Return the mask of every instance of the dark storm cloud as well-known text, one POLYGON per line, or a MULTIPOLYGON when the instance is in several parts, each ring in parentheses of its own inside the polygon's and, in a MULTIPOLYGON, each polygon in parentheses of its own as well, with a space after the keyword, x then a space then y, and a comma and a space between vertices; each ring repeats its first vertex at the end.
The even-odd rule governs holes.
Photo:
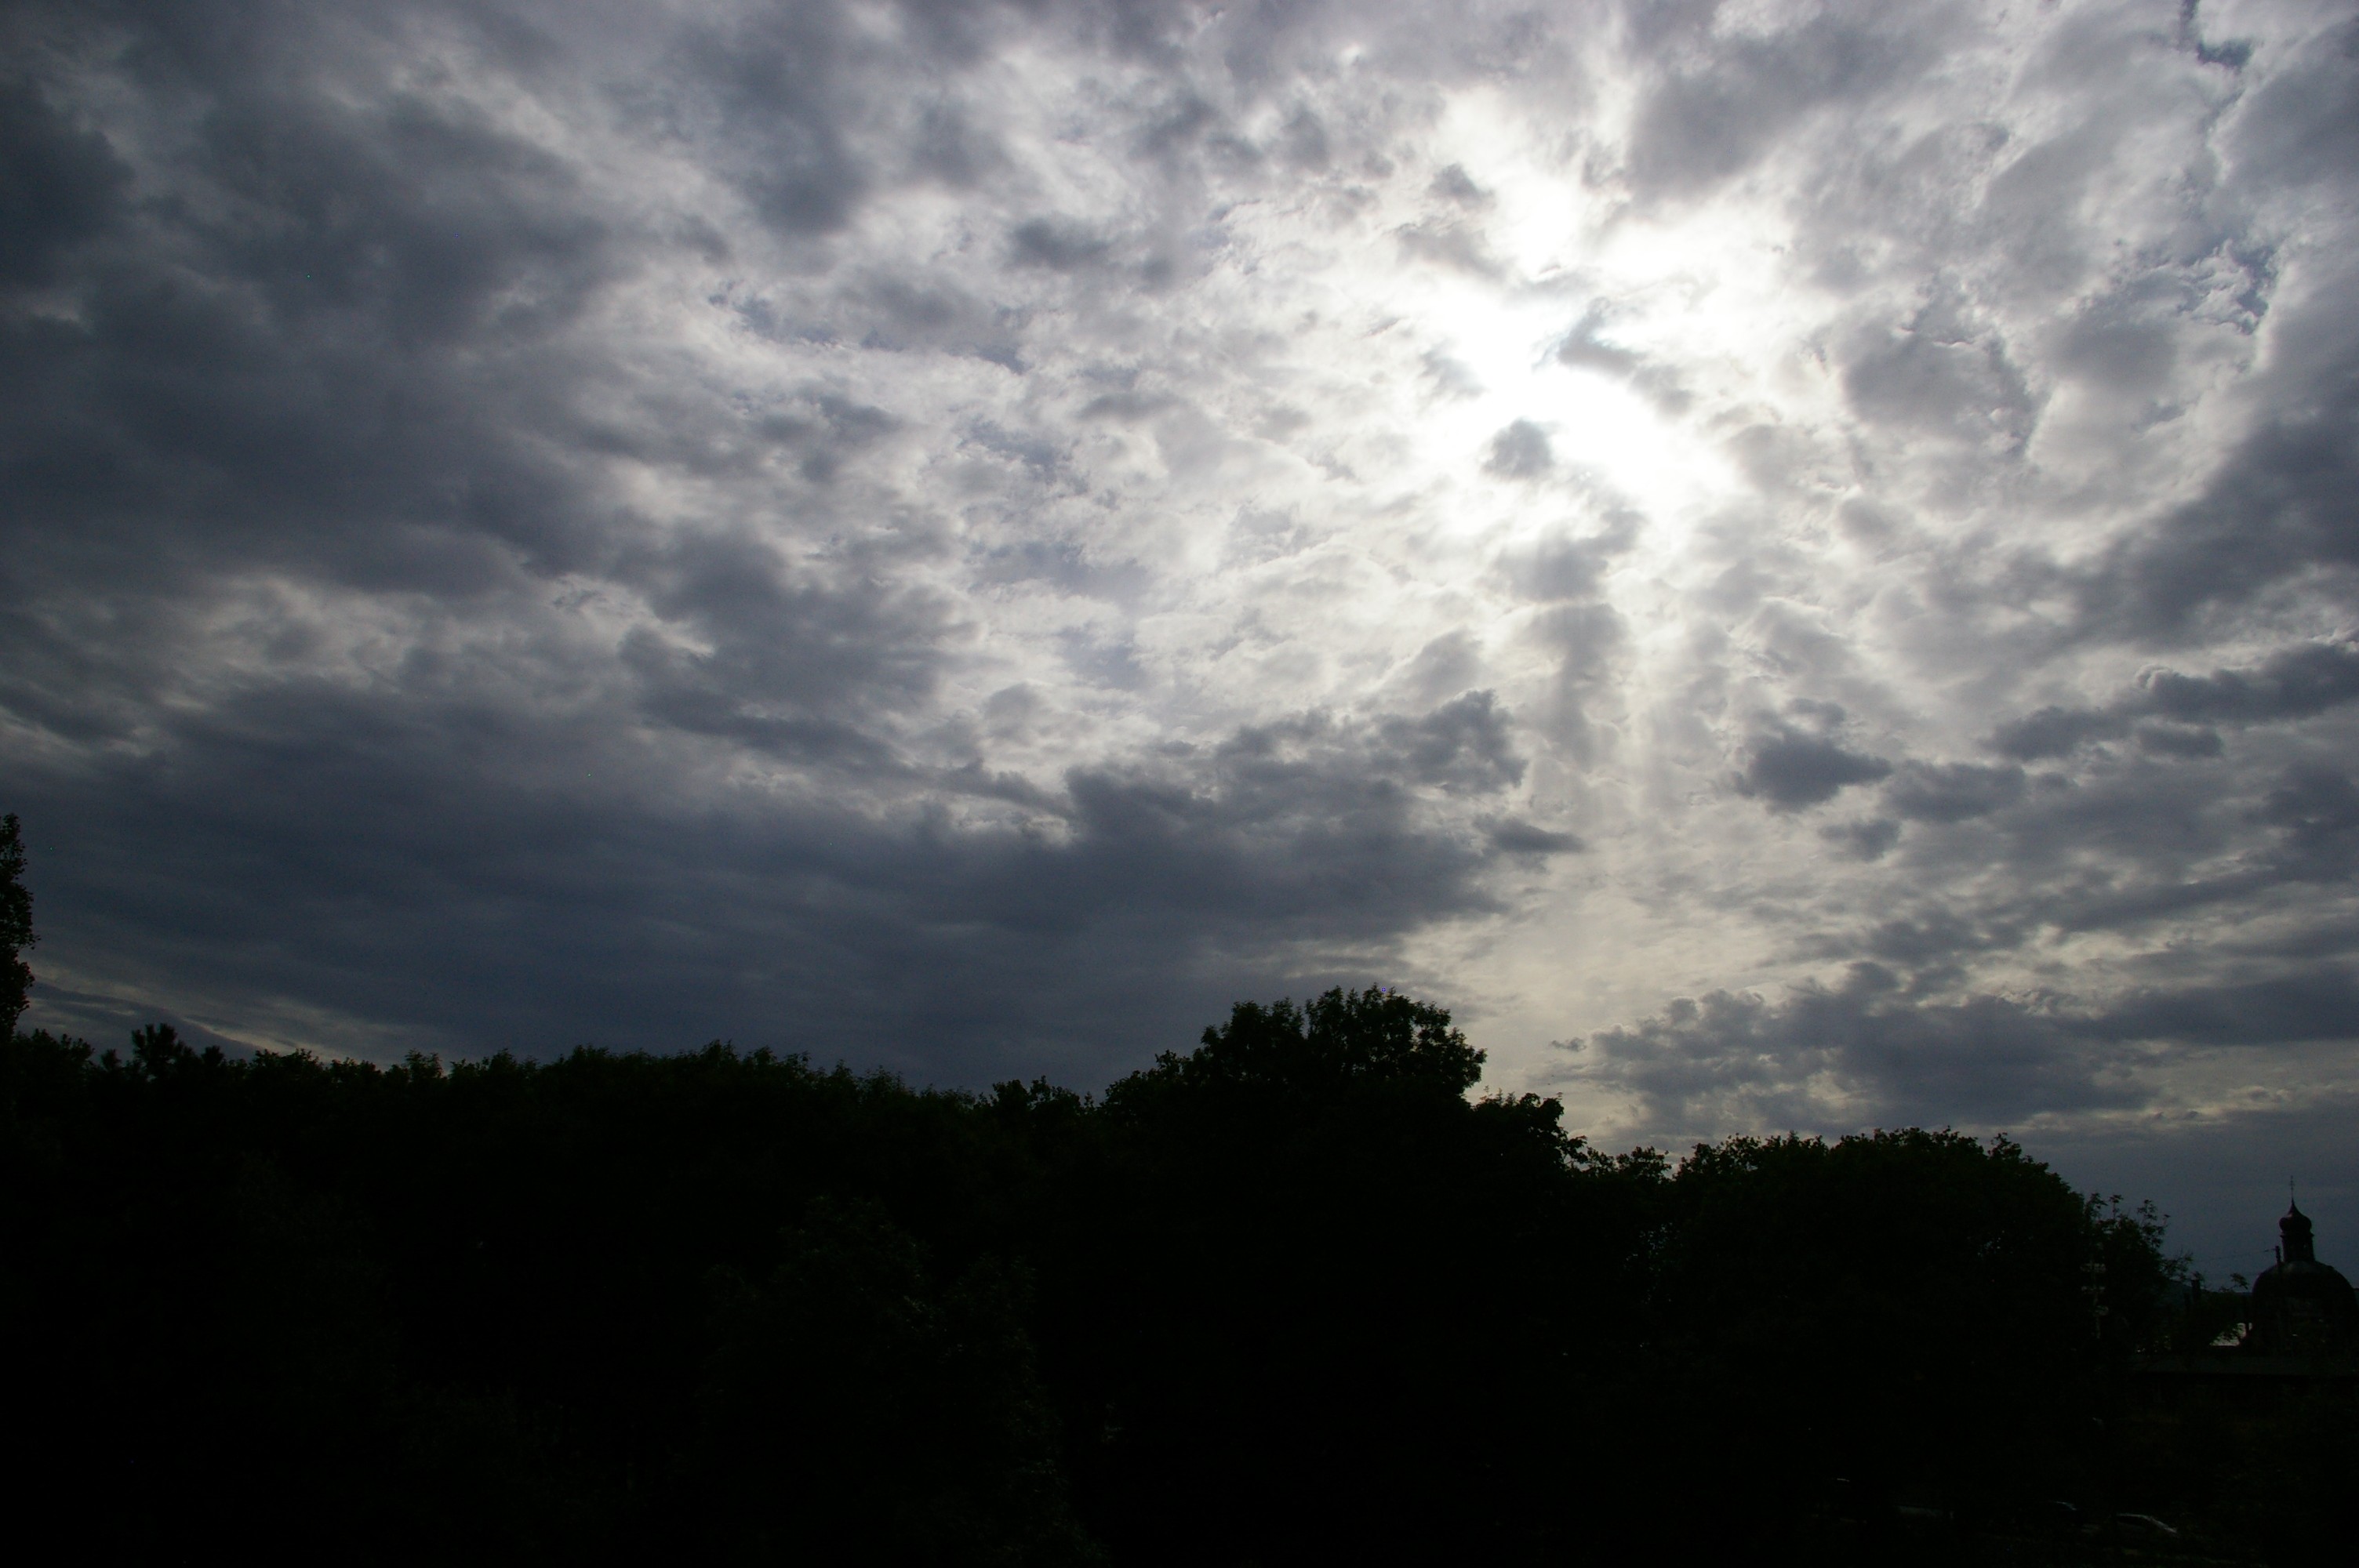
POLYGON ((2271 979, 2201 988, 2141 990, 2079 1025, 2083 1032, 2099 1038, 2251 1046, 2359 1039, 2359 980, 2343 969, 2323 969, 2271 979))
POLYGON ((2359 698, 2359 650, 2345 643, 2307 644, 2281 652, 2253 670, 2219 669, 2207 677, 2194 677, 2160 670, 2145 678, 2146 712, 2184 723, 2255 724, 2305 718, 2359 698))
POLYGON ((1659 1124, 1693 1130, 1739 1120, 1815 1131, 1937 1119, 1998 1129, 2040 1113, 2138 1107, 2152 1091, 2136 1077, 2168 1046, 2223 1046, 2261 1051, 2359 1037, 2359 985, 2346 969, 2321 968, 2252 980, 2147 989, 2092 1007, 2051 997, 1979 995, 1936 1000, 1914 994, 1881 964, 1860 962, 1835 986, 1806 985, 1780 1002, 1726 990, 1678 1000, 1661 1014, 1573 1044, 1580 1072, 1647 1100, 1659 1124))
POLYGON ((2067 755, 2086 741, 2118 735, 2127 727, 2121 715, 2100 709, 2071 709, 2051 706, 2001 726, 1991 737, 1991 746, 2003 754, 2027 762, 2067 755))
POLYGON ((1417 719, 1386 719, 1377 728, 1379 742, 1393 765, 1418 782, 1438 787, 1451 794, 1477 795, 1498 793, 1521 781, 1526 762, 1514 752, 1508 717, 1490 691, 1471 692, 1417 719))
MULTIPOLYGON (((881 174, 853 146, 866 107, 858 93, 865 47, 836 5, 758 6, 722 23, 690 25, 677 47, 679 69, 658 72, 648 86, 624 89, 624 101, 641 106, 652 124, 690 143, 737 188, 765 223, 788 237, 813 237, 839 231, 847 223, 881 174)), ((989 149, 945 137, 958 124, 939 106, 920 120, 914 161, 921 170, 961 179, 989 149)), ((951 9, 912 5, 906 10, 923 23, 906 37, 955 56, 966 42, 951 9)))
MULTIPOLYGON (((1461 831, 1420 805, 1429 795, 1491 797, 1521 773, 1488 693, 1357 729, 1317 720, 1242 732, 1192 762, 1074 767, 1060 794, 915 763, 888 730, 936 690, 955 609, 898 568, 940 551, 923 525, 845 526, 833 498, 898 426, 892 413, 821 384, 727 398, 666 378, 572 330, 673 242, 614 213, 575 168, 490 121, 419 95, 328 91, 328 67, 368 80, 369 41, 290 25, 274 86, 180 33, 157 39, 197 128, 171 173, 183 200, 131 210, 110 143, 26 90, 9 96, 9 283, 48 286, 77 257, 78 314, 8 310, 6 482, 11 496, 5 697, 14 719, 61 743, 11 769, 14 808, 37 823, 44 914, 101 980, 246 1036, 364 1050, 680 1044, 731 1032, 963 1080, 1066 1061, 1087 1076, 1216 1012, 1243 976, 1351 978, 1425 920, 1487 907, 1490 865, 1562 849, 1542 830, 1461 831), (261 677, 193 706, 172 698, 201 632, 257 572, 288 594, 407 595, 408 631, 442 627, 371 680, 332 669, 336 626, 281 626, 261 677), (614 460, 754 502, 658 522, 613 500, 614 460), (804 770, 783 797, 716 786, 713 773, 751 756, 804 770), (604 643, 549 605, 560 600, 638 610, 604 643), (1047 814, 1030 826, 951 816, 960 801, 1047 814)), ((848 135, 858 51, 825 7, 782 7, 674 38, 653 77, 617 94, 625 124, 699 149, 769 230, 799 243, 841 231, 881 181, 848 135)), ((879 349, 940 348, 1014 363, 1018 323, 956 281, 875 270, 849 294, 879 349)), ((1104 246, 1039 222, 1016 228, 1019 259, 1080 268, 1104 246)), ((52 1021, 115 1026, 119 1000, 52 995, 52 1021)), ((790 331, 758 298, 738 311, 764 337, 790 331)), ((999 444, 1053 473, 1054 447, 999 444)))
POLYGON ((2224 741, 2216 730, 2206 728, 2158 724, 2140 725, 2135 733, 2136 742, 2141 750, 2154 755, 2187 758, 2203 758, 2222 756, 2225 751, 2224 741))
POLYGON ((1968 763, 1928 764, 1913 762, 1903 764, 1885 792, 1887 805, 1902 817, 1919 821, 1954 822, 1986 815, 2015 803, 2024 793, 2025 773, 2017 767, 1987 767, 1968 763))
MULTIPOLYGON (((588 324, 656 266, 731 254, 713 223, 650 224, 646 201, 464 97, 398 83, 439 16, 230 8, 120 13, 121 37, 48 28, 45 76, 2 89, 0 479, 8 495, 1 696, 18 740, 8 805, 37 824, 44 920, 103 983, 247 1035, 355 1048, 679 1044, 727 1031, 971 1079, 1040 1046, 1085 1072, 1214 1013, 1246 979, 1354 978, 1426 921, 1488 908, 1491 869, 1566 850, 1571 838, 1509 817, 1458 822, 1432 801, 1493 801, 1523 774, 1506 714, 1486 691, 1356 726, 1313 719, 1248 729, 1190 758, 1073 765, 1060 791, 916 761, 895 727, 932 700, 959 633, 957 605, 912 570, 948 550, 935 524, 863 492, 866 465, 901 431, 895 413, 824 383, 723 390, 588 324), (76 108, 71 81, 133 59, 143 76, 103 124, 76 108), (655 475, 655 493, 716 498, 655 514, 622 499, 617 472, 655 475), (408 645, 389 665, 350 666, 353 640, 408 645), (752 760, 793 771, 768 788, 725 782, 752 760)), ((947 99, 914 116, 909 157, 875 158, 880 56, 828 6, 783 6, 665 31, 651 19, 486 9, 455 20, 470 49, 549 85, 550 105, 712 173, 769 234, 805 246, 841 233, 893 178, 971 179, 993 154, 951 159, 947 99), (612 27, 647 70, 600 81, 612 27)), ((935 349, 1020 368, 1023 318, 976 284, 886 257, 852 274, 834 308, 858 342, 888 352, 935 349)), ((984 579, 1118 591, 1111 568, 1040 539, 984 551, 984 579)), ((1078 219, 1015 222, 1010 261, 1070 273, 1099 265, 1113 243, 1078 219)), ((762 341, 832 341, 838 330, 750 290, 716 299, 762 341)), ((1059 444, 982 422, 977 446, 1053 480, 1059 444)), ((1144 679, 1128 641, 1082 638, 1074 656, 1102 683, 1144 679)), ((922 17, 932 60, 973 51, 983 25, 945 9, 922 17)), ((115 1022, 121 1003, 52 993, 53 1020, 115 1022)), ((1127 47, 1147 49, 1166 20, 1121 7, 1106 14, 1127 47)))
POLYGON ((689 646, 643 626, 625 634, 617 650, 621 665, 638 676, 643 713, 685 730, 735 738, 766 750, 820 725, 849 741, 852 720, 909 706, 930 690, 940 655, 937 644, 946 608, 919 593, 895 593, 858 578, 839 587, 796 581, 769 546, 750 539, 707 536, 685 542, 639 570, 650 601, 689 646))
POLYGON ((1487 832, 1492 845, 1503 853, 1536 859, 1560 854, 1579 852, 1584 846, 1579 836, 1539 827, 1527 822, 1506 819, 1488 824, 1487 832))
MULTIPOLYGON (((2175 933, 2185 967, 2226 935, 2213 924, 2240 904, 2257 909, 2306 887, 2334 882, 2349 875, 2352 846, 2340 771, 2311 762, 2272 770, 2234 769, 2210 754, 2189 756, 2139 748, 2096 760, 2076 775, 1951 765, 1925 773, 1955 784, 1962 770, 1971 787, 1940 793, 1914 812, 1895 868, 1907 881, 1895 893, 1944 913, 1950 929, 1976 934, 1948 957, 1963 962, 1981 951, 2017 948, 2044 932, 2175 933)), ((1875 950, 1870 931, 1819 942, 1829 956, 1875 950)), ((1888 805, 1909 799, 1914 764, 1895 777, 1888 805)), ((1943 967, 1941 954, 1910 955, 1930 971, 1943 967)))
MULTIPOLYGON (((1894 772, 1888 761, 1846 748, 1809 714, 1803 726, 1777 720, 1748 743, 1745 764, 1735 778, 1738 793, 1765 801, 1773 810, 1794 811, 1830 801, 1843 788, 1884 779, 1894 772)), ((1839 708, 1831 717, 1838 724, 1842 717, 1839 708)))
MULTIPOLYGON (((2083 708, 2047 708, 1998 727, 1989 743, 2003 754, 2024 762, 2067 756, 2084 742, 2125 736, 2140 719, 2158 719, 2187 730, 2211 726, 2244 727, 2300 720, 2359 699, 2359 649, 2343 642, 2304 643, 2281 650, 2251 668, 2218 668, 2206 676, 2191 676, 2164 668, 2147 672, 2136 687, 2103 707, 2083 708)), ((2217 747, 2199 741, 2153 741, 2173 731, 2147 730, 2143 736, 2150 749, 2196 755, 2216 754, 2217 747)))
POLYGON ((189 81, 201 70, 230 72, 234 62, 174 54, 164 38, 153 42, 169 64, 196 129, 180 150, 179 200, 143 202, 86 255, 74 313, 11 308, 0 319, 6 429, 0 433, 0 480, 16 500, 10 557, 27 575, 71 577, 103 564, 112 590, 179 592, 190 580, 271 562, 366 588, 482 593, 518 568, 556 573, 594 561, 609 548, 614 509, 586 494, 579 470, 550 454, 592 436, 566 393, 583 367, 560 336, 629 257, 566 168, 480 120, 400 97, 353 103, 228 79, 189 81))
POLYGON ((2160 639, 2186 633, 2193 623, 2310 572, 2326 570, 2343 579, 2359 562, 2359 527, 2354 527, 2351 496, 2359 493, 2359 353, 2355 353, 2318 387, 2314 408, 2273 420, 2228 461, 2200 500, 2163 517, 2152 533, 2118 546, 2081 589, 2085 617, 2096 632, 2160 639))
POLYGON ((2334 880, 2350 875, 2355 861, 2359 861, 2359 791, 2346 768, 2321 762, 2307 762, 2290 767, 2264 798, 2256 816, 2281 833, 2282 866, 2288 876, 2307 880, 2334 880))
POLYGON ((2042 1110, 2094 1108, 2133 1103, 2136 1096, 2119 1078, 2122 1052, 2085 1041, 2057 1019, 2017 1000, 1987 996, 1944 1003, 1925 1003, 1897 991, 1892 975, 1875 964, 1860 964, 1837 987, 1806 986, 1782 1003, 1725 991, 1679 1000, 1660 1015, 1591 1036, 1574 1047, 1582 1074, 1643 1099, 1654 1124, 1686 1132, 1727 1123, 1810 1130, 1930 1120, 1998 1126, 2042 1110))
POLYGON ((662 1047, 732 1028, 770 1042, 973 1080, 1056 1059, 1089 1074, 1193 1021, 1242 972, 1274 985, 1366 962, 1423 920, 1489 907, 1485 871, 1496 859, 1563 852, 1566 838, 1510 822, 1471 838, 1425 816, 1420 784, 1494 795, 1516 766, 1496 753, 1500 720, 1486 694, 1370 729, 1312 717, 1238 733, 1199 757, 1074 771, 1049 808, 1061 829, 962 828, 925 806, 864 812, 853 803, 666 800, 674 763, 600 713, 563 718, 495 707, 455 678, 395 694, 288 688, 180 726, 156 758, 20 777, 23 810, 52 827, 41 855, 44 916, 156 966, 152 979, 190 1017, 266 1033, 303 1022, 254 999, 334 997, 349 1044, 549 1050, 581 1040, 662 1047))
POLYGON ((1848 858, 1867 861, 1878 860, 1898 842, 1902 824, 1889 818, 1877 817, 1828 826, 1820 830, 1821 836, 1848 858))
POLYGON ((1077 272, 1099 266, 1112 248, 1111 242, 1069 221, 1054 218, 1033 219, 1016 227, 1009 236, 1013 257, 1020 264, 1039 266, 1060 272, 1077 272))
POLYGON ((62 261, 77 244, 103 232, 114 221, 129 175, 101 135, 73 124, 27 82, 0 80, 0 286, 45 284, 53 280, 62 261))

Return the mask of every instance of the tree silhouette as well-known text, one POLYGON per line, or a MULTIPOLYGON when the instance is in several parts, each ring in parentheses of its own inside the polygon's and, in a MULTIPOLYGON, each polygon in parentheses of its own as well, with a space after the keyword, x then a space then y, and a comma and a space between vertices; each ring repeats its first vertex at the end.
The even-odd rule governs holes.
POLYGON ((13 813, 0 817, 0 1023, 12 1035, 27 1005, 30 988, 35 977, 21 955, 38 942, 33 925, 30 894, 23 881, 26 860, 18 817, 13 813))
MULTIPOLYGON (((161 1023, 136 1032, 126 1054, 13 1029, 0 1053, 0 1341, 10 1347, 11 1418, 0 1433, 27 1526, 71 1521, 96 1555, 171 1559, 220 1551, 372 1562, 495 1555, 506 1561, 796 1560, 864 1563, 1554 1563, 1572 1552, 1933 1559, 1905 1517, 2003 1531, 2027 1503, 2062 1497, 2180 1499, 2237 1521, 2235 1495, 2268 1497, 2265 1534, 2298 1553, 2334 1536, 2338 1518, 2256 1476, 2338 1473, 2353 1424, 2333 1411, 2232 1430, 2118 1419, 2135 1350, 2190 1333, 2158 1304, 2183 1298, 2151 1213, 2084 1198, 2013 1144, 1920 1129, 1603 1154, 1565 1130, 1560 1104, 1533 1095, 1477 1097, 1484 1060, 1438 1006, 1374 989, 1236 1008, 1188 1054, 1167 1053, 1094 1098, 1037 1079, 969 1095, 715 1044, 692 1053, 374 1065, 194 1048, 161 1023)), ((10 940, 31 940, 14 818, 4 846, 10 940)))

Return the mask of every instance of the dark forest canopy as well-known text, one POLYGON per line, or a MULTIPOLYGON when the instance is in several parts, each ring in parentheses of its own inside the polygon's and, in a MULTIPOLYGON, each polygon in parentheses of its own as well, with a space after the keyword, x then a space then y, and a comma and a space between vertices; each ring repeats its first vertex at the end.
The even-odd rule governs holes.
MULTIPOLYGON (((0 1057, 0 1244, 9 1263, 0 1321, 12 1351, 8 1467, 21 1498, 104 1555, 170 1560, 231 1548, 268 1559, 1204 1564, 1559 1561, 1573 1551, 1877 1551, 1908 1517, 2005 1532, 2068 1498, 2093 1510, 2204 1507, 2233 1526, 2254 1457, 2228 1438, 2141 1469, 2109 1434, 2133 1357, 2172 1333, 2183 1288, 2152 1214, 2083 1196, 2012 1143, 1922 1129, 1605 1154, 1568 1132, 1554 1100, 1475 1094, 1484 1059, 1438 1007, 1375 989, 1236 1009, 1201 1041, 1089 1098, 1038 1080, 971 1094, 736 1049, 395 1065, 193 1050, 162 1025, 138 1032, 127 1054, 16 1033, 0 1057)), ((2348 1421, 2314 1452, 2348 1457, 2348 1421)))
POLYGON ((1804 1529, 1833 1477, 1993 1506, 2086 1487, 2080 1441, 2113 1363, 2152 1329, 2167 1270, 2150 1221, 2084 1199, 2013 1145, 1931 1131, 1727 1141, 1673 1164, 1647 1151, 1607 1157, 1564 1132, 1554 1102, 1468 1096, 1481 1061, 1438 1009, 1375 990, 1236 1011, 1229 1023, 1092 1100, 1039 1082, 966 1095, 735 1050, 396 1066, 193 1051, 158 1027, 121 1056, 38 1034, 16 1036, 4 1065, 9 1338, 21 1353, 12 1469, 128 1551, 255 1538, 342 1555, 711 1556, 845 1562, 1145 1563, 1534 1560, 1601 1538, 1644 1543, 1804 1529))

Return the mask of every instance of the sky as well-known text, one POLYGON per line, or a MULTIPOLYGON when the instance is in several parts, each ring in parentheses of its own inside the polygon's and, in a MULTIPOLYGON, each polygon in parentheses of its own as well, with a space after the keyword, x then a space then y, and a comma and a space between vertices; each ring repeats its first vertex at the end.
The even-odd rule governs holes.
POLYGON ((2213 1276, 2261 1268, 2293 1177, 2332 1261, 2359 1256, 2359 12, 2348 4, 1269 4, 429 0, 32 1, 0 14, 0 803, 23 816, 41 940, 28 1023, 113 1042, 149 1017, 233 1045, 361 1056, 763 1044, 951 1086, 1038 1076, 1094 1088, 1251 999, 1383 983, 1451 1007, 1503 1091, 1550 1093, 1600 1145, 1925 1124, 2014 1136, 2083 1187, 2156 1198, 2213 1276))

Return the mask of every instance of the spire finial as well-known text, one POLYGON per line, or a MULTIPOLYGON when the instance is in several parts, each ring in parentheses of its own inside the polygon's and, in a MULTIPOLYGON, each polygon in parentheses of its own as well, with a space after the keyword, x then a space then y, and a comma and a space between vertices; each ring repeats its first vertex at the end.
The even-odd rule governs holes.
MULTIPOLYGON (((2309 1217, 2301 1213, 2297 1204, 2293 1204, 2279 1222, 2282 1262, 2314 1262, 2313 1224, 2309 1217)), ((2289 1181, 2289 1197, 2293 1186, 2289 1181)))

